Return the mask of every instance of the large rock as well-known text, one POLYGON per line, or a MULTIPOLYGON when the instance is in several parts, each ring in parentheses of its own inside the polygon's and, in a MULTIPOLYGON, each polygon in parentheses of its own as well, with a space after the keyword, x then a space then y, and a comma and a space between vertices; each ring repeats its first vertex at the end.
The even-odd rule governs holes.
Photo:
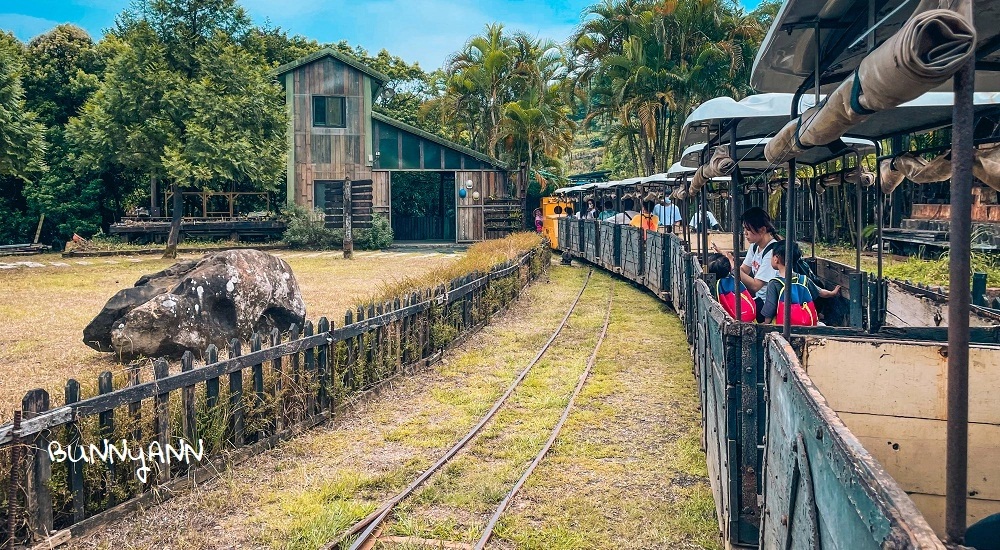
POLYGON ((84 330, 84 343, 100 351, 115 351, 125 357, 144 356, 180 356, 186 349, 198 354, 211 343, 223 348, 233 338, 249 339, 254 332, 267 333, 276 328, 287 330, 292 323, 302 324, 305 316, 305 307, 300 290, 289 265, 279 258, 256 250, 231 250, 206 255, 203 259, 180 262, 158 273, 141 277, 132 288, 122 290, 109 300, 103 309, 84 330))

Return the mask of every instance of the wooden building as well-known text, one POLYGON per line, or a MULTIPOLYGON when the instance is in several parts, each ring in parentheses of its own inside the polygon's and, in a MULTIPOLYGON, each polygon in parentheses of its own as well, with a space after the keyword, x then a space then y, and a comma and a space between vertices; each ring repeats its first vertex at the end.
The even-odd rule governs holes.
POLYGON ((518 178, 496 159, 381 114, 371 109, 389 78, 341 52, 325 49, 277 68, 275 73, 284 86, 290 122, 288 130, 287 202, 325 211, 328 227, 343 226, 343 183, 350 177, 353 227, 367 227, 375 214, 388 216, 399 240, 450 240, 468 242, 500 237, 523 226, 518 178), (417 184, 437 186, 440 197, 420 215, 401 215, 408 205, 393 206, 393 188, 415 181, 403 173, 424 173, 417 184))

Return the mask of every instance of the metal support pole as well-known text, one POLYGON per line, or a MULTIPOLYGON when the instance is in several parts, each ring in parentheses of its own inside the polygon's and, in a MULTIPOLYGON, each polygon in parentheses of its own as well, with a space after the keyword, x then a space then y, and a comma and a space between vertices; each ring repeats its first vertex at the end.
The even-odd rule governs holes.
MULTIPOLYGON (((785 287, 790 296, 793 277, 791 250, 794 239, 794 184, 796 177, 796 162, 794 158, 788 161, 788 186, 786 206, 786 234, 785 257, 786 262, 785 287)), ((783 329, 782 333, 786 341, 790 341, 791 327, 791 300, 786 298, 784 308, 783 329)), ((793 95, 790 118, 794 120, 799 114, 799 103, 802 93, 801 88, 793 95)), ((819 87, 819 66, 816 70, 816 86, 819 87)))
POLYGON ((975 62, 973 58, 954 75, 954 94, 952 143, 952 179, 950 221, 950 256, 948 314, 947 453, 945 531, 949 542, 960 545, 963 541, 967 525, 966 505, 967 489, 969 341, 971 220, 974 111, 973 96, 975 76, 975 62))
POLYGON ((796 171, 796 161, 793 159, 788 161, 788 185, 786 207, 786 231, 785 254, 785 287, 787 294, 784 305, 783 335, 786 340, 790 342, 791 326, 791 302, 790 298, 794 273, 793 268, 792 247, 795 239, 794 230, 794 202, 796 171))
POLYGON ((863 244, 862 237, 864 217, 862 202, 862 185, 861 162, 861 156, 859 150, 855 148, 854 153, 856 161, 856 168, 857 176, 855 184, 856 206, 856 239, 857 243, 856 258, 856 270, 861 272, 861 255, 863 244))
POLYGON ((737 162, 737 166, 732 172, 729 192, 733 241, 733 255, 736 271, 733 275, 735 280, 735 290, 737 298, 735 302, 735 316, 737 322, 741 322, 742 317, 741 310, 741 292, 739 287, 741 283, 739 257, 741 245, 742 227, 738 202, 738 197, 742 199, 742 185, 740 168, 738 164, 737 150, 737 129, 739 120, 735 120, 733 124, 730 142, 730 157, 737 162))
MULTIPOLYGON (((885 197, 881 187, 880 174, 876 160, 875 179, 875 193, 878 201, 877 206, 877 240, 878 244, 877 257, 877 277, 878 301, 877 299, 878 310, 877 323, 873 323, 869 319, 870 329, 873 333, 880 329, 885 317, 885 312, 883 276, 883 243, 884 205, 885 197)), ((881 157, 882 153, 881 142, 875 140, 876 155, 876 159, 881 157)))
POLYGON ((810 188, 812 227, 811 257, 814 261, 816 257, 816 244, 818 233, 818 225, 817 221, 818 215, 818 195, 816 191, 816 187, 818 183, 819 177, 816 175, 817 171, 814 166, 814 176, 812 184, 810 188))
POLYGON ((699 226, 698 226, 702 252, 702 264, 703 272, 707 272, 707 266, 708 244, 707 217, 706 213, 707 207, 707 185, 700 190, 700 211, 699 226))

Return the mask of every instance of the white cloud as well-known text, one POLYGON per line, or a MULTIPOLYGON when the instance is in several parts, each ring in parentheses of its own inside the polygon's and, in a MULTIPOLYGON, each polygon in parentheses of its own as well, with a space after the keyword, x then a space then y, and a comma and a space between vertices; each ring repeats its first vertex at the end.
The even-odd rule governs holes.
POLYGON ((19 39, 26 42, 32 38, 51 29, 61 22, 27 15, 10 13, 0 13, 0 29, 12 32, 19 39))

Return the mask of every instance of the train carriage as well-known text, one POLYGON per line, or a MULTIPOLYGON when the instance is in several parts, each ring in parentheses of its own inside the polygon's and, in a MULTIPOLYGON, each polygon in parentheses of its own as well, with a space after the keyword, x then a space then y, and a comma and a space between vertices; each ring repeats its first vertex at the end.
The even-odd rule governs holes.
MULTIPOLYGON (((929 442, 905 440, 921 430, 912 424, 932 420, 943 426, 944 366, 948 329, 942 325, 941 297, 899 282, 884 282, 880 269, 873 275, 855 267, 815 257, 809 262, 820 280, 846 288, 840 308, 827 314, 831 327, 795 328, 794 352, 777 333, 782 327, 740 323, 726 315, 710 291, 711 278, 703 275, 701 261, 708 249, 699 235, 658 233, 644 240, 642 247, 626 248, 621 226, 598 223, 603 243, 598 262, 668 298, 683 320, 695 356, 708 465, 720 523, 727 546, 800 547, 940 547, 945 530, 944 491, 940 478, 927 496, 898 468, 900 456, 943 479, 943 427, 936 428, 929 442), (824 396, 850 393, 861 373, 881 373, 880 385, 892 387, 891 381, 908 376, 900 366, 912 356, 927 359, 927 349, 938 353, 933 387, 939 396, 937 416, 924 418, 919 410, 893 415, 889 396, 870 397, 871 406, 888 406, 884 413, 853 411, 824 396), (813 384, 811 368, 821 369, 818 356, 830 357, 825 366, 836 370, 846 356, 859 357, 857 373, 813 384), (867 350, 889 345, 894 352, 876 356, 858 353, 860 341, 867 350), (891 451, 872 447, 881 438, 898 439, 891 451), (913 455, 915 447, 938 448, 930 457, 913 455), (887 419, 871 425, 858 421, 869 414, 887 419), (932 313, 913 313, 913 303, 915 299, 932 313), (620 242, 618 251, 605 253, 607 242, 620 242), (907 318, 906 327, 890 319, 895 317, 907 318), (824 344, 839 352, 823 354, 824 344)), ((770 135, 787 123, 793 102, 803 111, 812 103, 795 101, 793 94, 764 94, 739 102, 727 99, 712 100, 726 111, 713 120, 697 119, 686 125, 681 139, 699 139, 733 148, 741 170, 774 169, 755 148, 765 149, 770 135), (780 106, 769 112, 763 106, 780 106)), ((890 113, 879 113, 854 128, 839 145, 872 147, 891 136, 950 124, 952 94, 928 93, 890 113)), ((966 315, 976 327, 966 334, 976 345, 970 350, 984 365, 995 364, 1000 327, 991 311, 974 309, 966 315)), ((972 468, 989 486, 997 474, 981 466, 1000 462, 997 449, 976 436, 973 447, 985 455, 972 468)), ((845 154, 836 147, 817 147, 799 153, 799 168, 845 154)), ((969 507, 973 522, 987 513, 1000 512, 989 490, 969 507)), ((973 108, 979 116, 997 110, 995 94, 975 94, 973 108)), ((997 427, 997 419, 988 416, 969 430, 986 433, 997 427)), ((704 161, 708 147, 689 142, 688 149, 704 161)), ((813 193, 821 173, 813 171, 813 180, 803 185, 813 193)), ((743 245, 740 235, 727 235, 737 252, 743 245)), ((739 169, 729 189, 742 189, 739 169)), ((735 213, 739 194, 735 192, 729 207, 735 213)), ((901 396, 897 400, 922 401, 920 397, 901 396)), ((788 185, 790 201, 796 186, 788 185)), ((924 363, 909 363, 924 370, 924 363)))

